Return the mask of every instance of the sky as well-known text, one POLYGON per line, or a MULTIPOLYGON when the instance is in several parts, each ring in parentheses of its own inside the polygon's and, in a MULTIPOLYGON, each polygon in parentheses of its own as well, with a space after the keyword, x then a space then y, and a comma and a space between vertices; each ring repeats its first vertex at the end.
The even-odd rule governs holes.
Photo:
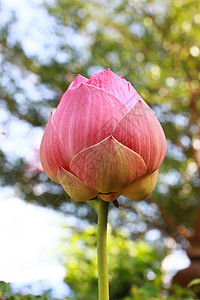
POLYGON ((33 204, 29 204, 20 199, 15 196, 11 196, 8 198, 1 194, 0 201, 0 210, 1 214, 0 223, 0 235, 1 239, 0 256, 0 280, 13 283, 13 287, 16 291, 20 290, 24 293, 32 292, 37 294, 50 288, 53 288, 53 295, 57 297, 63 297, 69 292, 69 288, 63 281, 65 274, 65 267, 59 262, 57 253, 59 253, 58 245, 63 234, 62 226, 65 222, 65 216, 61 213, 55 212, 54 210, 41 207, 33 204), (30 287, 26 288, 28 284, 30 287))

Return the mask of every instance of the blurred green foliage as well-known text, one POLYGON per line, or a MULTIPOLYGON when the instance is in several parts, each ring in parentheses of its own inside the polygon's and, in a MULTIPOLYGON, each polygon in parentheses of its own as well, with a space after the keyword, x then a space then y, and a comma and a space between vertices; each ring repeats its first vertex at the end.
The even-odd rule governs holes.
POLYGON ((27 295, 23 295, 20 293, 13 293, 9 283, 6 283, 2 281, 0 281, 0 299, 3 300, 35 300, 39 299, 46 300, 57 300, 54 298, 52 298, 49 291, 45 292, 43 295, 37 296, 29 294, 27 295))
MULTIPOLYGON (((178 286, 174 289, 174 295, 168 295, 168 291, 161 289, 157 286, 151 284, 146 284, 141 287, 137 287, 136 285, 133 285, 130 290, 130 295, 124 298, 119 297, 113 298, 116 300, 122 299, 125 300, 166 300, 166 299, 171 300, 181 299, 182 300, 192 300, 196 299, 192 291, 183 289, 178 286)), ((19 292, 15 293, 11 291, 10 284, 2 281, 0 283, 0 300, 35 300, 39 299, 44 300, 59 300, 59 299, 52 297, 49 291, 48 291, 41 295, 30 295, 32 294, 23 295, 19 292)), ((72 292, 70 296, 62 299, 63 300, 79 300, 77 299, 86 300, 84 299, 96 300, 96 294, 93 298, 93 294, 88 291, 89 292, 85 293, 86 298, 82 298, 81 294, 77 294, 72 292)))
MULTIPOLYGON (((174 287, 172 296, 163 286, 162 282, 161 261, 164 256, 164 251, 141 240, 136 241, 132 241, 122 232, 118 231, 116 235, 112 235, 109 228, 108 235, 108 260, 109 270, 110 292, 110 299, 113 300, 125 299, 123 300, 140 299, 193 299, 194 293, 190 290, 181 289, 178 285, 174 287)), ((71 289, 69 299, 75 300, 82 299, 89 299, 93 300, 97 299, 97 269, 96 246, 96 226, 90 226, 84 231, 72 234, 70 238, 62 240, 61 247, 64 257, 66 268, 66 276, 65 280, 71 289)))

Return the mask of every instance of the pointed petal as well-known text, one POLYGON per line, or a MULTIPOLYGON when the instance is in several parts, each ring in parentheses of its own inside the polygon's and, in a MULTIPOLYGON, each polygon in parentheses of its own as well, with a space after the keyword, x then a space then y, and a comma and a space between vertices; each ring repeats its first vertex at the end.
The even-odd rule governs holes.
POLYGON ((68 89, 72 88, 76 88, 77 87, 82 83, 85 83, 89 80, 83 76, 79 74, 78 74, 74 80, 75 81, 72 81, 68 88, 68 89))
POLYGON ((98 197, 107 202, 111 202, 115 200, 115 198, 116 200, 118 196, 119 198, 120 194, 119 193, 113 192, 114 193, 102 194, 104 193, 100 193, 99 192, 98 197))
POLYGON ((120 191, 120 195, 121 194, 131 200, 140 201, 138 200, 143 200, 149 197, 155 187, 157 180, 158 174, 158 170, 153 173, 149 175, 146 175, 141 178, 140 178, 134 182, 124 189, 125 190, 120 191))
POLYGON ((72 161, 70 165, 70 170, 79 178, 85 183, 89 186, 101 193, 105 193, 116 192, 124 188, 136 179, 140 177, 146 173, 146 166, 142 158, 136 153, 130 149, 120 143, 111 136, 104 140, 99 143, 84 150, 75 156, 72 161))
POLYGON ((165 135, 161 126, 159 122, 151 109, 145 104, 140 101, 138 101, 130 111, 119 121, 114 130, 112 134, 117 140, 131 149, 141 155, 145 162, 147 167, 147 172, 151 173, 159 168, 165 156, 166 152, 166 140, 165 135))
POLYGON ((118 98, 124 105, 126 108, 131 109, 136 102, 140 99, 144 101, 138 93, 133 87, 125 78, 121 77, 120 77, 115 74, 109 69, 103 71, 92 74, 90 78, 87 83, 103 89, 107 91, 118 98))
POLYGON ((121 111, 121 103, 117 98, 105 91, 90 85, 82 84, 80 86, 69 90, 65 93, 54 115, 54 122, 60 138, 63 143, 68 154, 71 159, 82 150, 99 142, 109 136, 113 130, 114 127, 121 118, 123 114, 121 111))
POLYGON ((97 192, 85 184, 75 176, 71 173, 61 167, 60 167, 58 171, 57 175, 59 182, 63 187, 66 192, 73 200, 80 201, 87 201, 92 199, 96 197, 97 196, 97 192))
POLYGON ((65 169, 69 169, 67 162, 66 155, 65 151, 63 146, 59 139, 57 132, 53 123, 53 114, 51 113, 47 124, 45 129, 40 148, 40 158, 42 166, 44 170, 48 177, 49 177, 53 180, 58 183, 57 175, 58 167, 62 165, 65 169))

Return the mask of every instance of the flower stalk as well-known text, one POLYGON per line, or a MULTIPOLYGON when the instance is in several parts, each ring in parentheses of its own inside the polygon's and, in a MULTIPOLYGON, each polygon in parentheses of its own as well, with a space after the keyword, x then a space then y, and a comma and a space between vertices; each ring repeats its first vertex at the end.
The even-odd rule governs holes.
POLYGON ((99 204, 98 221, 97 242, 97 248, 98 270, 98 300, 109 300, 109 289, 108 274, 107 253, 107 225, 108 211, 109 203, 100 199, 99 200, 99 204))

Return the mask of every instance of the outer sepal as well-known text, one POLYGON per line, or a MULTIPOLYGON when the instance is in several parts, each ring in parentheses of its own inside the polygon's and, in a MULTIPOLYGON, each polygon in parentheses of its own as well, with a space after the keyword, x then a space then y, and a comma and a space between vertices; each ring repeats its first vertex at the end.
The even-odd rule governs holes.
POLYGON ((157 181, 158 175, 158 170, 153 173, 149 175, 146 175, 140 178, 131 184, 123 190, 119 192, 119 193, 128 198, 131 200, 140 201, 140 200, 144 200, 150 196, 152 192, 155 187, 157 181))
POLYGON ((63 187, 68 195, 74 200, 84 202, 82 201, 87 201, 92 199, 96 197, 98 193, 94 190, 88 186, 71 173, 61 167, 60 166, 57 175, 59 182, 63 187))

